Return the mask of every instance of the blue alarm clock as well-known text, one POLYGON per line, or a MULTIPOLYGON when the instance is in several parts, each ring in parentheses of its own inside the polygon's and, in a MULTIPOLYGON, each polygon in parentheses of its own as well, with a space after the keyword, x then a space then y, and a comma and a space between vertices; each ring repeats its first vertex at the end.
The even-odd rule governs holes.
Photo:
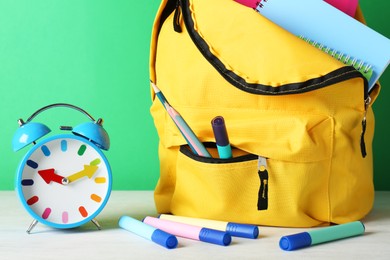
POLYGON ((100 225, 95 218, 102 210, 108 201, 112 186, 112 175, 110 165, 102 150, 108 150, 110 146, 109 136, 102 125, 102 119, 96 120, 84 110, 74 105, 63 103, 57 103, 43 107, 32 114, 25 122, 21 119, 17 120, 20 126, 14 135, 12 143, 15 152, 30 144, 34 144, 21 161, 16 173, 16 191, 23 206, 34 219, 27 231, 29 234, 38 222, 56 228, 64 229, 77 227, 91 221, 100 229, 100 225), (55 107, 64 107, 74 109, 86 115, 90 120, 75 127, 63 126, 59 129, 71 131, 72 134, 57 134, 44 139, 38 143, 38 139, 48 134, 51 130, 44 124, 32 121, 37 115, 46 110, 55 107))

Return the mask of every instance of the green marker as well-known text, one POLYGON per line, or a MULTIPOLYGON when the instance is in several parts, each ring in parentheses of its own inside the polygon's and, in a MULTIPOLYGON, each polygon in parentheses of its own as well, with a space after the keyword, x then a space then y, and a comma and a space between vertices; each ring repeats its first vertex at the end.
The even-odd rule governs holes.
POLYGON ((321 228, 306 232, 299 233, 287 236, 283 236, 280 240, 279 244, 280 248, 284 250, 289 251, 301 248, 307 247, 318 244, 332 241, 363 234, 365 230, 363 223, 358 221, 337 225, 329 227, 321 228))

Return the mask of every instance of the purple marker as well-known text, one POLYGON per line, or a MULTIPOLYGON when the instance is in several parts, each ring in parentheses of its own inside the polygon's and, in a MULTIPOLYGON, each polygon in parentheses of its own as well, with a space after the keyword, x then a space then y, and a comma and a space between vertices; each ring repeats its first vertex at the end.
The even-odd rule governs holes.
POLYGON ((231 235, 226 232, 187 224, 172 221, 158 218, 151 217, 147 216, 143 221, 145 223, 154 227, 162 230, 171 234, 181 237, 200 241, 226 246, 231 243, 231 235))
POLYGON ((221 159, 228 159, 232 157, 232 152, 225 124, 224 119, 222 116, 218 116, 211 120, 211 122, 216 142, 219 155, 221 159))

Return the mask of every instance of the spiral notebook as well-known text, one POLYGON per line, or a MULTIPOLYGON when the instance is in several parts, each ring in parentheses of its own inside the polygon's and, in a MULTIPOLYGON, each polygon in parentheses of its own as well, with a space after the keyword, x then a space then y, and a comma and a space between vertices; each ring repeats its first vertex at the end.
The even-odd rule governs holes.
POLYGON ((300 36, 300 38, 328 54, 334 58, 342 62, 347 65, 352 66, 357 70, 362 73, 365 78, 366 78, 369 82, 371 78, 373 74, 372 64, 365 63, 365 62, 356 58, 352 58, 351 56, 344 53, 342 53, 336 50, 322 44, 320 44, 307 38, 303 36, 300 36))
MULTIPOLYGON (((373 89, 372 88, 388 66, 390 61, 390 40, 377 32, 322 0, 255 0, 256 4, 256 11, 270 20, 299 37, 303 37, 309 39, 314 42, 332 49, 348 58, 348 60, 356 60, 355 64, 364 64, 363 67, 372 69, 372 74, 369 80, 369 90, 373 89)), ((235 1, 248 6, 253 6, 253 1, 247 0, 237 0, 235 1)))

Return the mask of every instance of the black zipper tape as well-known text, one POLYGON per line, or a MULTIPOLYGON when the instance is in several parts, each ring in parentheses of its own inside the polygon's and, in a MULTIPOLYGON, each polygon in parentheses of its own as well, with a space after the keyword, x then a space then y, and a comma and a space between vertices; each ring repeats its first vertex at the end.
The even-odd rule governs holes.
POLYGON ((333 71, 323 76, 311 79, 304 82, 291 83, 275 87, 268 85, 245 82, 245 79, 236 74, 230 70, 211 52, 207 43, 198 33, 194 28, 194 22, 192 19, 191 12, 189 6, 188 0, 177 0, 181 8, 181 14, 190 37, 199 50, 206 59, 229 83, 243 91, 255 94, 268 95, 276 95, 297 94, 311 91, 353 78, 362 78, 364 81, 364 99, 366 99, 368 92, 368 82, 364 76, 352 66, 346 66, 333 71))
MULTIPOLYGON (((236 163, 254 160, 258 160, 258 156, 253 154, 249 154, 233 157, 228 159, 214 158, 200 156, 193 153, 188 145, 183 145, 181 146, 180 147, 180 152, 192 159, 199 162, 206 163, 217 164, 236 163)), ((206 146, 204 147, 209 148, 216 148, 215 143, 209 142, 203 144, 206 146)))

